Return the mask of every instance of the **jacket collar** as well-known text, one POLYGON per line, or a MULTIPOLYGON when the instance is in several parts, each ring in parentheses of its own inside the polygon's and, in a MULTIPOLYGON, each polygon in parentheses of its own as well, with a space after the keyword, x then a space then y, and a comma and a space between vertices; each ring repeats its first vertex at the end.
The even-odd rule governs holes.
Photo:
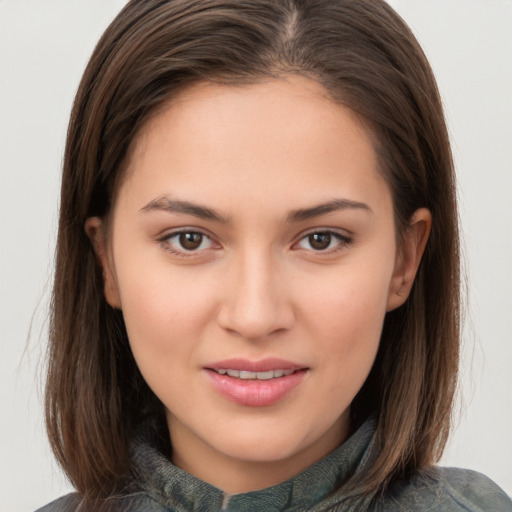
POLYGON ((137 478, 137 486, 142 491, 147 493, 162 506, 179 511, 210 512, 210 511, 239 512, 262 510, 273 512, 300 510, 313 510, 318 503, 325 500, 353 475, 361 471, 368 461, 374 441, 375 423, 374 419, 369 419, 348 439, 339 447, 324 458, 298 475, 279 484, 261 490, 240 494, 228 495, 221 490, 197 478, 172 464, 162 451, 158 449, 158 433, 153 424, 147 423, 141 428, 132 445, 132 462, 137 478))

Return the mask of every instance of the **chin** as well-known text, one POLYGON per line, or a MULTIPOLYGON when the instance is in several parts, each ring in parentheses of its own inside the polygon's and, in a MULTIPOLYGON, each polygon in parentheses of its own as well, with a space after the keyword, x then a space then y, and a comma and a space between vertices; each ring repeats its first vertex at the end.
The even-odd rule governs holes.
MULTIPOLYGON (((322 436, 308 432, 296 426, 275 425, 271 428, 261 429, 241 428, 236 431, 227 432, 221 438, 211 442, 211 446, 219 452, 231 458, 246 462, 263 463, 276 462, 311 456, 306 455, 314 446, 322 442, 322 436)), ((326 454, 336 447, 330 446, 324 450, 326 454)))
POLYGON ((263 442, 247 442, 241 441, 236 443, 232 442, 224 451, 225 454, 241 461, 259 463, 266 463, 282 461, 291 458, 301 451, 301 447, 296 444, 290 444, 290 439, 286 440, 276 439, 267 439, 263 442))

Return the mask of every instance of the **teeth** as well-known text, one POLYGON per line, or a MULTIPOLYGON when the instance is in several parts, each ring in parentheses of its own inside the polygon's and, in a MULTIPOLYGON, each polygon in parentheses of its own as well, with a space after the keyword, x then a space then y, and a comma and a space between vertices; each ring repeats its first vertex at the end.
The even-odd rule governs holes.
POLYGON ((221 375, 227 375, 231 377, 238 378, 245 380, 269 380, 273 378, 277 378, 289 375, 293 373, 293 370, 272 370, 261 372, 255 372, 243 370, 225 369, 219 369, 215 371, 221 375))
POLYGON ((256 378, 260 380, 268 380, 273 378, 276 377, 283 376, 281 375, 275 375, 275 371, 269 370, 271 371, 261 372, 257 372, 256 374, 256 378))

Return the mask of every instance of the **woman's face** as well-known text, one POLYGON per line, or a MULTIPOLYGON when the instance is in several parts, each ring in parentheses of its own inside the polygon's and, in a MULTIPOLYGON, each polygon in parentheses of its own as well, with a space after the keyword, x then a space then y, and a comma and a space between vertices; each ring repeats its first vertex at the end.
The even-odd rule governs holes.
POLYGON ((113 209, 108 241, 101 237, 101 220, 89 219, 87 226, 106 271, 105 295, 110 304, 122 310, 133 354, 144 378, 165 407, 176 465, 232 493, 268 486, 296 474, 337 447, 349 434, 349 406, 367 377, 377 352, 385 313, 401 304, 406 298, 428 230, 427 212, 419 212, 411 230, 410 256, 398 257, 390 191, 380 173, 370 138, 350 110, 331 101, 321 86, 303 78, 291 78, 238 87, 204 84, 188 89, 149 122, 137 139, 113 209), (242 475, 252 471, 249 481, 242 475))

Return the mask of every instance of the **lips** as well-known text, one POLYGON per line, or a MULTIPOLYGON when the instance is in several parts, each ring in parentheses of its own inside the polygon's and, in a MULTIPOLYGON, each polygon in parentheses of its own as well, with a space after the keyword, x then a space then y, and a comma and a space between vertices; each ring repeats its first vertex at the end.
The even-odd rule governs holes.
POLYGON ((278 378, 292 374, 294 370, 286 370, 280 369, 261 372, 256 372, 244 370, 228 369, 220 369, 216 370, 213 370, 222 375, 226 374, 231 377, 238 378, 245 380, 257 379, 258 380, 269 380, 274 378, 278 378))
POLYGON ((258 362, 240 359, 231 359, 206 365, 204 369, 209 381, 215 390, 225 398, 238 404, 253 407, 262 407, 271 405, 283 399, 299 386, 308 372, 309 368, 281 359, 266 359, 258 362))

